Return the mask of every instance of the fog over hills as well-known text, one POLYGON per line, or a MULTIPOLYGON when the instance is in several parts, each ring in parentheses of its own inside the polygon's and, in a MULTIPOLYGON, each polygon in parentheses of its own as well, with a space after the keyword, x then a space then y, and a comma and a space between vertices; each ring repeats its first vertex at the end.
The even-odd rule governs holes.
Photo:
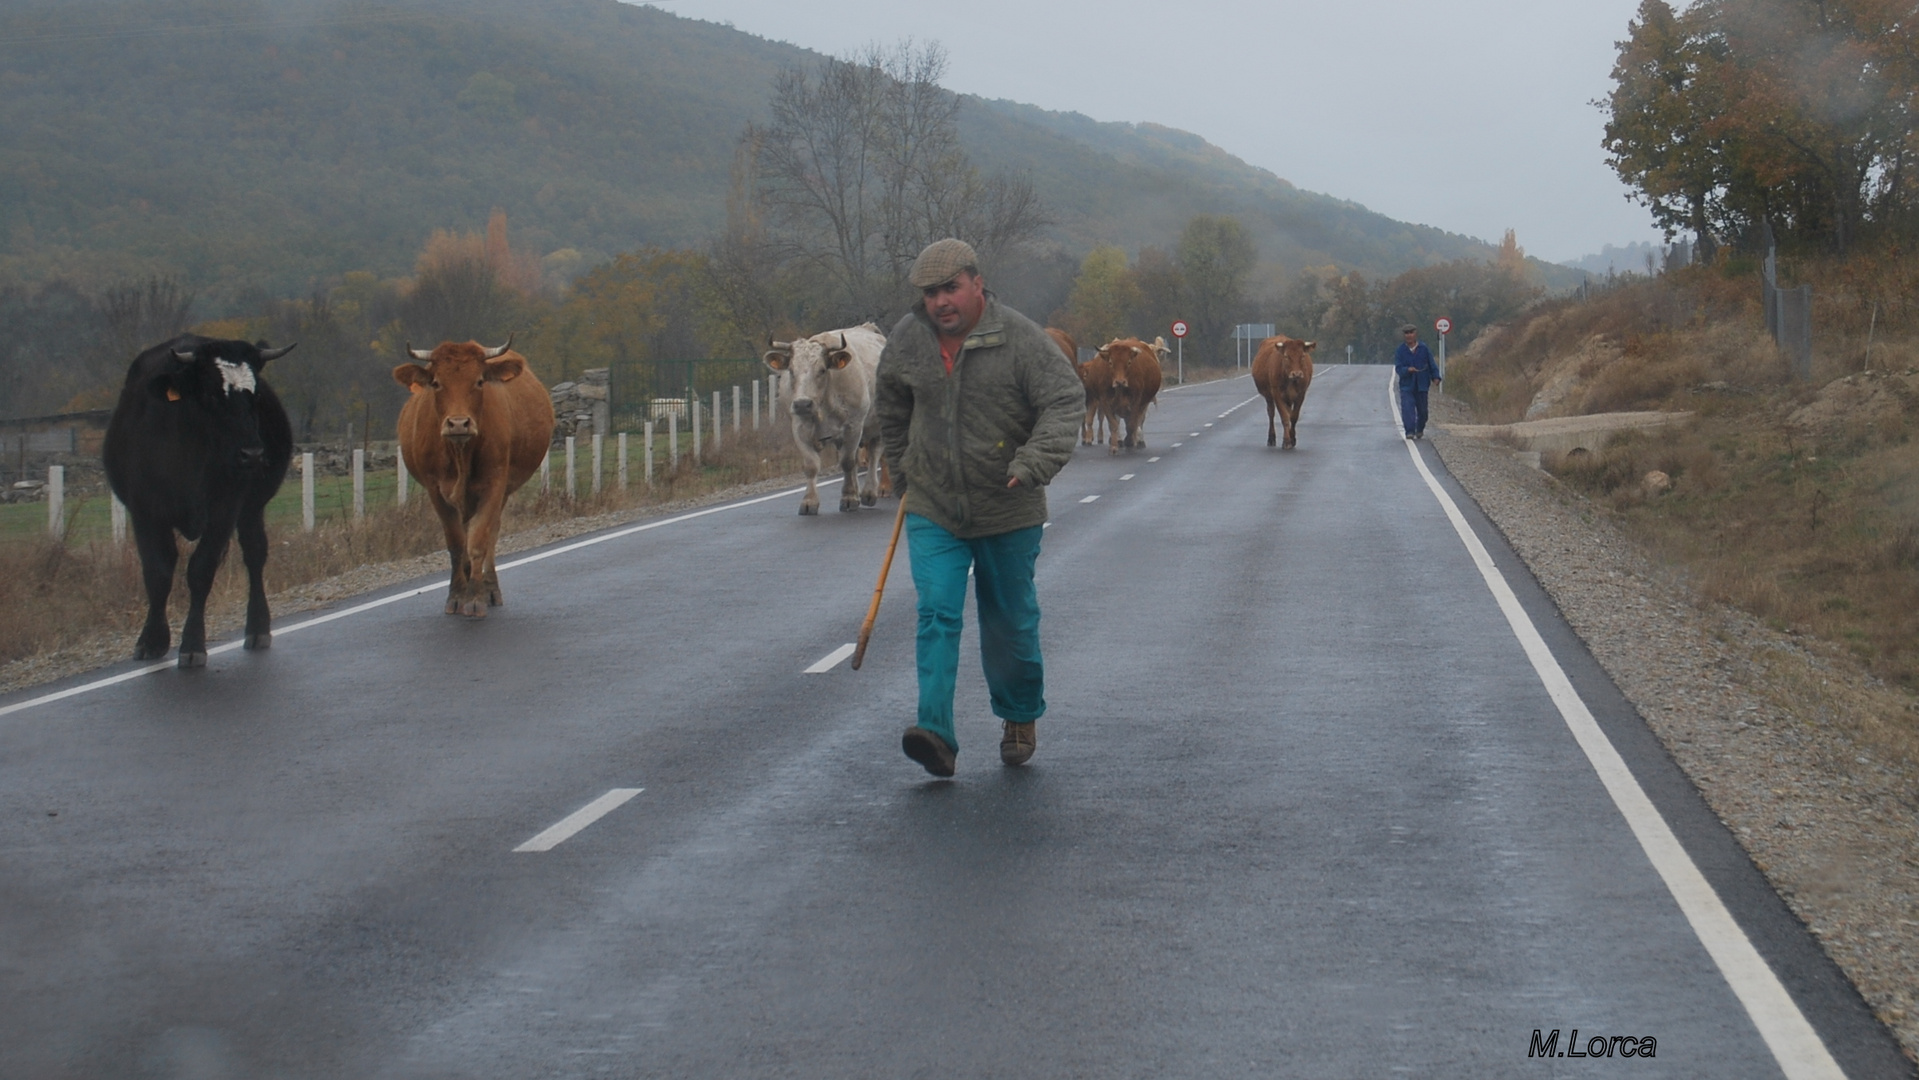
MULTIPOLYGON (((736 140, 747 122, 763 119, 772 76, 815 55, 723 26, 608 0, 60 0, 23 0, 0 15, 0 286, 66 277, 91 286, 157 272, 183 276, 209 313, 269 296, 300 295, 352 269, 403 275, 433 229, 479 230, 495 206, 508 212, 514 248, 543 256, 563 251, 579 266, 640 246, 701 244, 721 228, 736 140)), ((1400 222, 1326 195, 1308 193, 1187 133, 1150 125, 1113 124, 1009 102, 967 98, 961 117, 964 146, 980 166, 1030 174, 1053 220, 1054 258, 1076 258, 1097 243, 1170 245, 1194 213, 1236 214, 1258 239, 1267 280, 1329 263, 1379 276, 1442 260, 1490 254, 1480 240, 1400 222)))

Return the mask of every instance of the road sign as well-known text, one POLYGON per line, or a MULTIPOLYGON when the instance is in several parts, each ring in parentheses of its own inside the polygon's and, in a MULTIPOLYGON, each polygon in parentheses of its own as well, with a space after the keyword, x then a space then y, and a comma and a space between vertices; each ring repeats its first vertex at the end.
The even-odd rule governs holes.
POLYGON ((1449 334, 1452 328, 1452 323, 1450 319, 1442 316, 1436 319, 1434 326, 1438 333, 1442 335, 1449 334))
POLYGON ((1175 320, 1171 327, 1171 332, 1175 338, 1182 338, 1188 335, 1189 327, 1187 323, 1183 320, 1175 320))

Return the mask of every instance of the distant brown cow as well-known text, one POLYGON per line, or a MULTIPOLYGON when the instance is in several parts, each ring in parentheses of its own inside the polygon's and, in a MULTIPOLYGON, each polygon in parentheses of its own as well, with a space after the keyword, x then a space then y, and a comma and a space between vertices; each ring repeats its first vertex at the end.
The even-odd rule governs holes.
POLYGON ((1284 448, 1296 448, 1296 429, 1301 406, 1313 376, 1311 352, 1317 344, 1280 335, 1264 340, 1253 362, 1252 375, 1256 389, 1266 400, 1269 423, 1267 446, 1275 446, 1274 414, 1276 410, 1284 427, 1284 448))
POLYGON ((393 370, 394 379, 412 391, 396 425, 407 471, 421 483, 442 523, 453 570, 445 612, 483 618, 490 607, 504 604, 494 562, 504 499, 537 472, 550 444, 555 419, 548 393, 520 355, 510 351, 511 338, 497 349, 473 343, 444 342, 431 351, 406 349, 418 363, 401 364, 393 370))
POLYGON ((1154 401, 1162 383, 1161 360, 1168 350, 1162 338, 1149 345, 1138 339, 1116 339, 1100 349, 1099 354, 1111 367, 1110 387, 1105 397, 1110 433, 1110 453, 1116 454, 1122 444, 1128 448, 1144 447, 1143 422, 1148 408, 1154 401), (1122 423, 1126 431, 1123 440, 1121 434, 1122 423))
POLYGON ((1111 391, 1113 369, 1110 361, 1104 353, 1097 353, 1076 367, 1085 391, 1086 410, 1081 439, 1082 445, 1095 445, 1105 439, 1105 431, 1111 428, 1108 397, 1111 391))

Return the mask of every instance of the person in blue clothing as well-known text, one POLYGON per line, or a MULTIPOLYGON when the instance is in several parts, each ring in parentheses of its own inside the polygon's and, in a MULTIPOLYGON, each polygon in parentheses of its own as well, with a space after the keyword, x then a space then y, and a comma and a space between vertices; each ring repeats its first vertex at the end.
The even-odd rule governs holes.
POLYGON ((1428 421, 1428 396, 1431 385, 1443 381, 1430 351, 1419 339, 1416 327, 1410 324, 1401 327, 1403 341, 1396 351, 1394 362, 1398 384, 1402 424, 1407 439, 1421 439, 1428 421))

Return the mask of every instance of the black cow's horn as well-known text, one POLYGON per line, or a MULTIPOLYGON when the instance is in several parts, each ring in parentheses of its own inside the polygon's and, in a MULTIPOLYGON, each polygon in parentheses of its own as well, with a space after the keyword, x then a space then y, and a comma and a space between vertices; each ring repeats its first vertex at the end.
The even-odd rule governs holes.
POLYGON ((260 350, 260 358, 263 363, 281 358, 292 351, 297 345, 297 341, 281 348, 260 350))
POLYGON ((839 351, 847 351, 847 342, 844 333, 840 334, 841 340, 839 348, 839 351))
POLYGON ((509 350, 511 347, 514 335, 510 333, 505 343, 499 347, 484 350, 484 359, 490 360, 497 358, 509 350))
POLYGON ((416 350, 411 347, 410 342, 406 342, 405 347, 408 354, 416 360, 423 362, 430 362, 432 355, 431 351, 425 350, 416 350))

